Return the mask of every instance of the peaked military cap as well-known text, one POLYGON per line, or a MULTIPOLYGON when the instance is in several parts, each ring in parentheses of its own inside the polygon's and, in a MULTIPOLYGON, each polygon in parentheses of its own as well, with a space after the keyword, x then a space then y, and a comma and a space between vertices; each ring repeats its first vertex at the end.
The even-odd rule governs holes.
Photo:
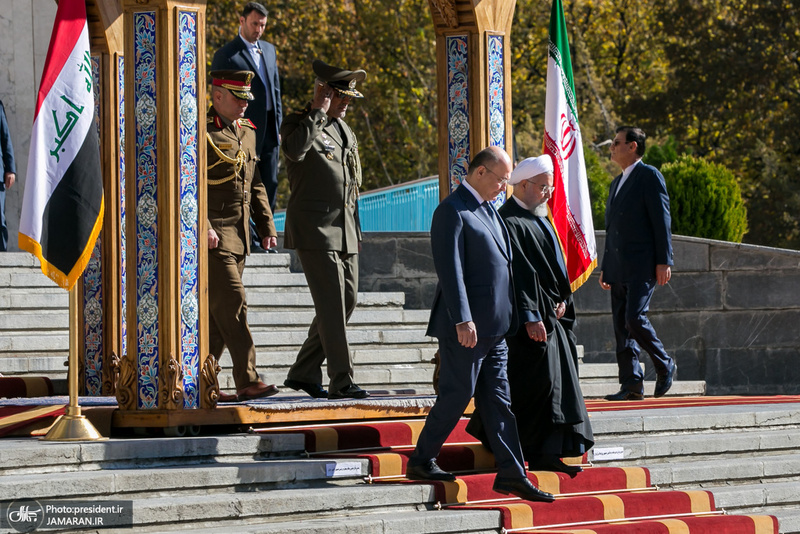
POLYGON ((366 72, 363 70, 352 71, 328 65, 319 59, 315 59, 312 65, 313 70, 317 77, 341 94, 357 98, 363 98, 363 94, 356 90, 356 82, 363 81, 366 77, 366 72))
POLYGON ((235 70, 217 70, 210 72, 213 86, 219 86, 229 90, 238 98, 245 100, 253 100, 254 96, 251 92, 251 81, 254 75, 252 71, 243 70, 239 71, 235 70))

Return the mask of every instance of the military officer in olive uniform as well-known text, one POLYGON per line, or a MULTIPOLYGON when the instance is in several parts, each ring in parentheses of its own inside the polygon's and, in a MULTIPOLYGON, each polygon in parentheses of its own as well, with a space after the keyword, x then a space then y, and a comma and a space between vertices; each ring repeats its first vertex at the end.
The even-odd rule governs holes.
POLYGON ((357 204, 361 173, 357 139, 343 119, 351 99, 364 97, 356 88, 356 83, 365 79, 366 73, 362 70, 351 71, 330 66, 316 59, 312 66, 316 77, 313 100, 301 111, 288 115, 281 126, 282 150, 286 160, 291 193, 287 206, 284 247, 295 250, 303 268, 315 306, 316 315, 311 324, 308 335, 284 384, 296 390, 302 389, 314 398, 365 398, 369 394, 353 382, 353 364, 346 334, 346 324, 356 305, 358 282, 358 257, 361 235, 357 204), (323 389, 321 367, 326 357, 330 393, 323 389))
POLYGON ((245 292, 241 277, 249 250, 249 218, 253 219, 265 250, 276 245, 277 235, 267 195, 257 168, 258 157, 255 128, 251 122, 243 117, 249 101, 253 99, 250 89, 251 71, 212 71, 212 105, 207 114, 208 249, 209 305, 210 316, 209 327, 210 353, 219 359, 226 345, 232 358, 236 395, 221 395, 221 401, 246 400, 272 395, 278 392, 277 387, 260 382, 256 369, 256 351, 247 321, 247 306, 245 292))

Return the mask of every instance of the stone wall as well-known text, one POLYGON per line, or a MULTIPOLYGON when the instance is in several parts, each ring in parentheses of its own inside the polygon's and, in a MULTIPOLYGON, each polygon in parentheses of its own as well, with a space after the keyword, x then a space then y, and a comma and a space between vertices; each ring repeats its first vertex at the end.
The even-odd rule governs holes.
MULTIPOLYGON (((657 288, 651 304, 650 318, 669 352, 675 356, 679 365, 679 380, 706 380, 709 394, 800 394, 800 252, 687 237, 674 236, 675 265, 671 282, 666 286, 657 288)), ((430 250, 429 236, 425 233, 403 234, 366 233, 360 263, 360 291, 403 291, 406 295, 406 308, 427 309, 431 304, 436 281, 430 250)), ((599 287, 596 272, 575 294, 579 320, 576 330, 580 343, 585 346, 585 362, 615 362, 614 341, 610 312, 610 295, 599 287)), ((598 250, 603 250, 604 232, 597 232, 598 250)), ((649 358, 644 354, 644 363, 649 367, 649 358)))
POLYGON ((19 221, 37 93, 56 13, 57 3, 51 0, 0 0, 0 98, 4 105, 15 155, 16 171, 16 183, 6 194, 6 215, 9 233, 9 250, 17 250, 19 221))

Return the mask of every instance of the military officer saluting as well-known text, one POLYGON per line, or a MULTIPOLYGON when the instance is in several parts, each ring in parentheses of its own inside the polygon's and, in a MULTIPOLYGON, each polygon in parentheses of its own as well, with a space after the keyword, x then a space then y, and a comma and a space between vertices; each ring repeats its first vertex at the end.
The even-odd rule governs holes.
POLYGON ((236 395, 221 395, 220 401, 246 400, 273 395, 278 392, 277 387, 260 382, 257 372, 255 348, 247 320, 246 296, 241 278, 249 248, 249 218, 254 220, 264 250, 276 246, 277 235, 265 188, 258 173, 255 126, 243 116, 251 99, 250 82, 254 74, 249 71, 212 71, 212 105, 207 114, 207 190, 208 220, 209 332, 210 352, 218 361, 226 345, 232 359, 236 395))
POLYGON ((369 394, 353 382, 353 363, 346 335, 346 324, 356 305, 358 282, 358 255, 361 238, 357 201, 362 176, 356 136, 343 119, 352 100, 363 96, 356 88, 357 82, 365 79, 366 73, 362 70, 352 71, 331 66, 315 59, 312 66, 316 76, 313 99, 303 110, 286 116, 281 127, 282 150, 286 160, 291 193, 287 206, 284 247, 295 250, 303 268, 315 306, 316 316, 312 322, 308 335, 284 384, 296 390, 303 390, 313 397, 344 398, 364 398, 369 394), (330 393, 323 388, 321 367, 326 358, 330 393))

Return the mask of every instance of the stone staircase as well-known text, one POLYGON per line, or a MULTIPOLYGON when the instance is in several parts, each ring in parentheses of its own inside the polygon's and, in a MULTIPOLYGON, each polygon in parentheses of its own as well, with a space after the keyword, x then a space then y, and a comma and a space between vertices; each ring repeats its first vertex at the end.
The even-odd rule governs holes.
MULTIPOLYGON (((0 257, 0 374, 8 376, 46 376, 55 380, 57 392, 66 393, 66 361, 68 353, 68 296, 41 273, 36 260, 28 253, 2 253, 0 257)), ((404 294, 399 292, 377 293, 359 293, 359 304, 350 321, 348 335, 355 363, 355 380, 360 386, 374 390, 414 390, 420 393, 431 393, 432 359, 437 349, 435 340, 425 335, 429 311, 404 309, 404 294)), ((305 339, 308 327, 314 315, 313 303, 303 274, 290 272, 290 256, 286 254, 253 254, 248 258, 244 276, 248 297, 248 317, 258 354, 258 368, 265 382, 282 384, 300 346, 305 339)), ((615 364, 584 364, 579 368, 585 397, 599 397, 618 390, 615 364)), ((671 390, 670 395, 704 395, 704 382, 677 381, 671 390)), ((228 352, 222 358, 221 386, 228 391, 233 388, 228 352)), ((652 394, 655 382, 646 382, 646 393, 652 394)))
MULTIPOLYGON (((4 500, 27 499, 65 501, 133 500, 134 532, 169 532, 187 530, 206 533, 227 531, 270 533, 500 533, 499 511, 436 510, 433 491, 425 484, 367 484, 362 480, 369 468, 365 459, 306 458, 302 436, 291 434, 244 434, 188 438, 113 439, 95 443, 59 443, 13 438, 0 439, 0 493, 4 500)), ((800 404, 771 404, 592 412, 591 417, 597 442, 595 451, 621 450, 621 460, 593 462, 597 466, 647 466, 653 483, 662 490, 700 488, 712 491, 718 508, 734 514, 754 513, 778 516, 783 534, 800 534, 800 404)))

